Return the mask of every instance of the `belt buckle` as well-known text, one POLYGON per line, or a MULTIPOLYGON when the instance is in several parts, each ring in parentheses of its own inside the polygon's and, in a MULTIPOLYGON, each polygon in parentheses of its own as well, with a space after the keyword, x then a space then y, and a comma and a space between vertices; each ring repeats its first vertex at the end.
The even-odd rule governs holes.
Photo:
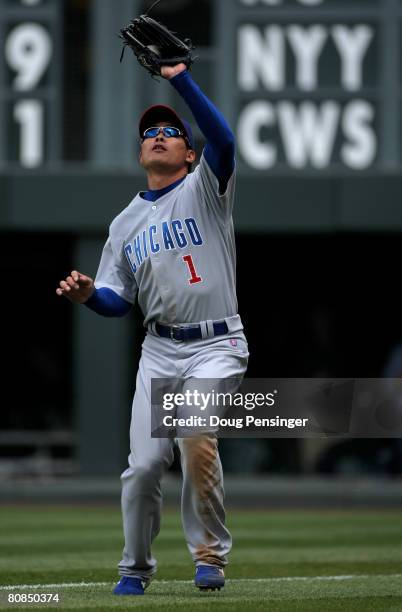
POLYGON ((180 340, 175 338, 174 335, 174 330, 176 329, 180 329, 180 326, 178 325, 173 325, 171 326, 170 327, 170 339, 175 342, 180 342, 180 340))

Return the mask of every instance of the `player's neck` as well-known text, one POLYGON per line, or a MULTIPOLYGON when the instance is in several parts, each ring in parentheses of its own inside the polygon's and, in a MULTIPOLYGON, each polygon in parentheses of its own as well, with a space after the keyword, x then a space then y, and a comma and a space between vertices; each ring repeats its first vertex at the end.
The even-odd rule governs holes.
POLYGON ((177 172, 170 174, 160 174, 156 173, 148 172, 147 176, 148 186, 149 190, 159 190, 164 188, 184 177, 187 173, 186 169, 182 169, 177 172))

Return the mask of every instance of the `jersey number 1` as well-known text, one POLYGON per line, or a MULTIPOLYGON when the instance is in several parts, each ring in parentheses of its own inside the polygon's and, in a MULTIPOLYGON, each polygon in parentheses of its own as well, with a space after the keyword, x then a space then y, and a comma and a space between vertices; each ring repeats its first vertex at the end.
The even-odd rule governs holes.
POLYGON ((189 269, 191 276, 188 280, 189 284, 193 284, 198 283, 202 281, 202 277, 198 276, 196 272, 194 263, 191 255, 187 255, 182 257, 183 260, 187 265, 189 269))

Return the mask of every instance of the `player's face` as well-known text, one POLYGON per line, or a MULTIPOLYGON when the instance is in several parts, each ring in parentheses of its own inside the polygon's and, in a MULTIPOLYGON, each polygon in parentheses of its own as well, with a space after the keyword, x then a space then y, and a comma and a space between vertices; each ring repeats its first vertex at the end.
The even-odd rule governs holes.
MULTIPOLYGON (((140 163, 145 170, 158 171, 165 173, 168 172, 176 172, 183 168, 186 169, 188 163, 192 163, 195 159, 195 154, 193 150, 187 148, 187 141, 182 137, 166 137, 161 130, 158 135, 153 138, 147 138, 142 141, 140 155, 140 163)), ((170 122, 157 122, 154 127, 160 127, 172 125, 170 122)))

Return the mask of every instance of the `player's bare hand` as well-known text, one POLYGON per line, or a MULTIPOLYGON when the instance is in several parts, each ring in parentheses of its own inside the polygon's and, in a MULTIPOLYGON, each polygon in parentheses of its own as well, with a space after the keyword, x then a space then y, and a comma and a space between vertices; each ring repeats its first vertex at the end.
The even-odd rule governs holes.
POLYGON ((187 69, 187 68, 186 64, 182 63, 180 63, 174 66, 165 66, 161 68, 161 76, 167 79, 170 79, 187 69))
POLYGON ((56 294, 59 296, 63 296, 67 298, 72 302, 77 304, 84 303, 91 297, 95 289, 93 279, 76 271, 72 271, 70 276, 69 276, 64 280, 60 281, 59 286, 56 290, 56 294))

